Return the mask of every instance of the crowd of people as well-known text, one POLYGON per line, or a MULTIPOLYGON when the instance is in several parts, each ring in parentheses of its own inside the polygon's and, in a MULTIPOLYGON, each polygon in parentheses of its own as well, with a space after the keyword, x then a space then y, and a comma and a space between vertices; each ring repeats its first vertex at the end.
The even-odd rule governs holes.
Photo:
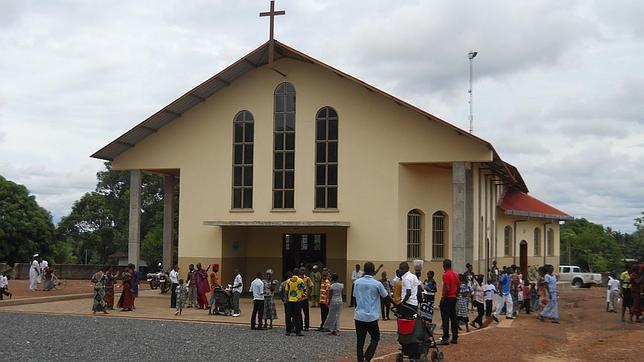
POLYGON ((619 276, 619 278, 615 278, 615 274, 610 274, 607 284, 606 312, 617 313, 618 306, 620 299, 622 304, 621 313, 621 321, 626 322, 625 316, 627 309, 629 312, 629 321, 632 323, 642 323, 644 320, 642 317, 642 310, 644 307, 643 287, 644 281, 644 266, 636 264, 626 268, 619 276))
POLYGON ((138 286, 140 278, 140 273, 136 271, 135 264, 129 264, 124 272, 114 271, 111 265, 106 265, 98 271, 91 277, 91 281, 94 285, 92 310, 95 315, 98 311, 108 315, 108 310, 113 310, 115 302, 115 288, 119 279, 121 282, 121 294, 116 304, 117 308, 121 308, 121 311, 127 312, 135 309, 134 301, 138 296, 138 286))
MULTIPOLYGON (((484 328, 504 315, 506 319, 514 319, 521 313, 529 314, 536 313, 538 321, 559 323, 557 276, 552 265, 530 266, 525 276, 516 265, 499 268, 493 263, 486 276, 473 273, 471 264, 466 264, 466 270, 459 274, 454 271, 450 259, 443 260, 442 290, 439 307, 442 323, 442 335, 436 344, 442 345, 457 344, 459 331, 484 328), (470 310, 475 310, 475 317, 470 321, 470 310), (498 302, 494 306, 495 294, 499 295, 498 302)), ((278 319, 276 303, 282 301, 286 335, 301 336, 312 328, 310 321, 311 308, 319 309, 321 324, 314 330, 336 336, 340 335, 340 317, 343 309, 345 284, 341 283, 339 275, 318 264, 302 267, 286 272, 284 281, 275 280, 272 269, 256 273, 247 291, 252 295, 252 310, 249 323, 252 330, 272 329, 274 321, 278 319)), ((423 282, 422 261, 413 261, 413 272, 408 262, 401 262, 392 279, 383 271, 378 279, 374 278, 383 266, 376 269, 374 263, 356 264, 347 298, 350 308, 354 308, 354 318, 357 337, 358 360, 370 360, 374 355, 380 336, 378 320, 390 320, 392 314, 406 318, 419 316, 428 321, 433 322, 435 297, 438 291, 434 271, 427 271, 423 282), (366 335, 370 335, 370 342, 365 351, 366 335)), ((179 278, 179 269, 176 265, 169 274, 171 285, 170 307, 175 309, 175 315, 181 315, 185 307, 207 310, 209 314, 223 314, 222 307, 230 307, 231 317, 241 316, 239 301, 244 288, 244 280, 237 269, 231 284, 223 285, 219 275, 219 266, 216 262, 204 268, 198 263, 189 265, 186 280, 179 278)), ((139 274, 131 263, 125 272, 118 274, 108 265, 91 277, 95 286, 93 312, 106 312, 114 307, 114 287, 117 279, 122 280, 122 293, 116 305, 124 311, 133 311, 138 291, 139 274)), ((622 300, 622 321, 628 308, 631 321, 641 322, 643 272, 638 265, 621 274, 618 279, 613 276, 608 281, 607 312, 616 312, 618 300, 622 300)))
POLYGON ((38 284, 43 284, 43 291, 48 291, 52 290, 55 286, 54 277, 54 271, 53 267, 49 266, 48 261, 43 259, 39 254, 34 254, 32 258, 31 264, 29 270, 29 291, 38 291, 38 284))

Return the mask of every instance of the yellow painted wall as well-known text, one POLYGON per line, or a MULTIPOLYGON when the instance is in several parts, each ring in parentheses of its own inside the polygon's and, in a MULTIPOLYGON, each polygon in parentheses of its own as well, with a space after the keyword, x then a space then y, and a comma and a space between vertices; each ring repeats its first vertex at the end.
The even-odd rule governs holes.
POLYGON ((351 226, 347 231, 347 245, 346 258, 350 260, 393 260, 401 259, 404 253, 400 246, 392 246, 402 236, 398 203, 398 169, 400 163, 424 162, 489 161, 492 152, 483 144, 401 106, 346 79, 340 77, 318 66, 289 59, 276 61, 276 68, 289 76, 285 78, 265 67, 258 68, 244 76, 116 158, 112 163, 115 170, 169 168, 181 169, 179 232, 179 258, 185 260, 202 257, 216 259, 223 257, 221 232, 218 228, 202 225, 205 220, 315 220, 350 221, 351 226), (272 212, 272 170, 273 94, 275 87, 283 81, 291 82, 297 91, 295 205, 295 213, 272 212), (314 167, 314 118, 318 109, 327 105, 335 108, 339 115, 339 213, 321 213, 313 211, 314 167), (232 119, 241 110, 250 110, 255 120, 254 183, 254 211, 246 213, 230 212, 231 198, 232 119))
POLYGON ((445 255, 440 260, 451 257, 452 213, 453 206, 452 191, 452 174, 451 169, 429 165, 417 164, 401 164, 399 168, 398 203, 398 238, 400 242, 394 245, 392 256, 396 256, 398 260, 406 260, 407 256, 406 242, 407 238, 407 215, 410 210, 417 209, 423 213, 421 231, 422 229, 422 253, 421 258, 425 260, 432 260, 436 259, 432 253, 432 215, 436 212, 441 211, 447 214, 447 229, 445 255))

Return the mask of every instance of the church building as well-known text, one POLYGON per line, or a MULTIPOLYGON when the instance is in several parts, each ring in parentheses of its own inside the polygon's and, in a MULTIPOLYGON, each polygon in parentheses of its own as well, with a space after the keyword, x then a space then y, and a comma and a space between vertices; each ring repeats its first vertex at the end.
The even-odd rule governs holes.
POLYGON ((271 38, 265 43, 225 69, 189 91, 93 154, 94 158, 111 161, 114 170, 131 171, 129 259, 134 262, 139 259, 140 229, 140 189, 142 172, 162 174, 165 180, 164 265, 175 263, 171 258, 173 207, 179 208, 178 235, 178 261, 183 275, 189 263, 220 263, 223 281, 232 281, 233 270, 238 268, 247 281, 257 272, 272 268, 279 279, 295 266, 322 263, 348 282, 355 264, 370 261, 383 265, 391 278, 400 261, 423 260, 423 270, 435 270, 440 281, 442 259, 452 258, 456 272, 464 272, 466 263, 472 263, 475 272, 484 274, 495 259, 499 266, 545 264, 559 265, 559 221, 570 219, 569 215, 530 196, 518 169, 502 160, 492 144, 398 98, 271 38), (174 184, 179 181, 179 205, 173 205, 174 184))

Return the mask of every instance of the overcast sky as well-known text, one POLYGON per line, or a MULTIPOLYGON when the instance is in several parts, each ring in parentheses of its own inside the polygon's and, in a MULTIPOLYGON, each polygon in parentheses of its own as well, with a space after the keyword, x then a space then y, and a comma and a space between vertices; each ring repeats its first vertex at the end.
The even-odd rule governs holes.
MULTIPOLYGON (((342 1, 280 0, 276 6, 288 13, 276 19, 276 39, 422 108, 462 128, 468 129, 468 50, 480 52, 474 60, 474 133, 492 143, 503 159, 517 166, 533 195, 573 215, 626 232, 633 231, 633 220, 644 208, 644 1, 342 1)), ((103 167, 102 162, 88 156, 167 104, 263 43, 268 38, 268 19, 258 17, 258 12, 268 10, 269 1, 137 1, 125 2, 0 0, 0 175, 28 187, 41 205, 51 211, 56 221, 69 212, 73 202, 96 185, 95 173, 103 167)))

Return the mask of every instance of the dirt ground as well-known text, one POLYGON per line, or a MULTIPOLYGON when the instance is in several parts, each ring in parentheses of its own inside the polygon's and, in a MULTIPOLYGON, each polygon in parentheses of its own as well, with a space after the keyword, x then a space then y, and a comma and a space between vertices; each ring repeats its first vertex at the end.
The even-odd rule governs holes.
MULTIPOLYGON (((621 322, 620 313, 606 313, 605 288, 582 289, 575 288, 560 292, 560 311, 561 325, 537 320, 534 313, 530 315, 522 314, 510 324, 503 323, 499 326, 495 326, 477 331, 459 338, 459 344, 441 348, 447 361, 464 361, 468 360, 485 361, 519 360, 524 361, 644 361, 643 343, 644 339, 644 325, 640 323, 621 322)), ((398 347, 389 345, 380 347, 377 354, 387 361, 395 359, 390 353, 398 347)))

